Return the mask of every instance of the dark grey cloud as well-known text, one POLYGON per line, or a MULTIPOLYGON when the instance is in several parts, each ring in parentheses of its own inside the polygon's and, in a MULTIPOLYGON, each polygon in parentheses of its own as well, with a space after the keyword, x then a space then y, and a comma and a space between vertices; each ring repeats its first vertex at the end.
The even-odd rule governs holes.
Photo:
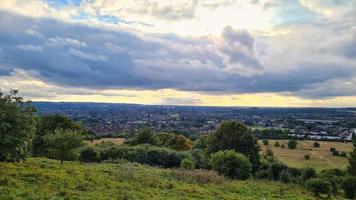
MULTIPOLYGON (((179 36, 172 34, 153 34, 137 35, 128 31, 101 27, 89 26, 78 23, 69 23, 47 18, 33 18, 22 16, 0 10, 0 65, 3 70, 0 74, 8 75, 15 69, 20 69, 41 80, 61 86, 78 87, 88 89, 158 89, 171 88, 179 90, 215 93, 232 93, 279 92, 290 93, 311 98, 321 82, 326 84, 335 79, 349 80, 356 76, 356 70, 353 62, 325 61, 313 60, 293 63, 284 70, 271 70, 275 66, 270 66, 262 62, 258 56, 255 38, 249 32, 226 27, 222 33, 222 40, 217 42, 204 37, 192 38, 179 36), (246 69, 250 74, 245 74, 246 69), (233 67, 238 64, 238 68, 233 67)), ((327 93, 315 92, 315 96, 355 95, 350 90, 340 89, 341 85, 338 89, 332 88, 327 93)), ((184 103, 189 100, 176 100, 184 103)))

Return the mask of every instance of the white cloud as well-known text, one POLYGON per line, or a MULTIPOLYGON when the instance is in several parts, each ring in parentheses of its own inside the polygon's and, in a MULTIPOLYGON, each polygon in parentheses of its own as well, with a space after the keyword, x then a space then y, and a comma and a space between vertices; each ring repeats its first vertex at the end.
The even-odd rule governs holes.
POLYGON ((70 47, 69 53, 81 59, 89 60, 94 61, 106 61, 108 58, 106 56, 100 55, 90 54, 92 53, 87 53, 71 48, 70 47))
POLYGON ((24 45, 23 44, 15 46, 19 49, 27 51, 42 52, 43 48, 42 46, 34 45, 24 45))

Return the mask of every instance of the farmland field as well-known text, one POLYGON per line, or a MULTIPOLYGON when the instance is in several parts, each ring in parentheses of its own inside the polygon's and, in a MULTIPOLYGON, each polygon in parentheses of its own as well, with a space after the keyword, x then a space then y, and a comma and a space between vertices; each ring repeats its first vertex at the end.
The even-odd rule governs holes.
MULTIPOLYGON (((299 168, 308 166, 316 168, 318 170, 329 168, 345 168, 347 164, 347 158, 339 156, 333 156, 330 151, 330 147, 334 147, 337 151, 341 152, 343 151, 348 152, 352 151, 352 144, 350 143, 337 142, 325 141, 316 141, 320 143, 320 148, 313 147, 313 143, 316 142, 307 140, 298 141, 297 149, 292 150, 287 148, 287 144, 288 140, 274 140, 269 140, 269 146, 272 150, 277 158, 289 166, 299 168), (275 147, 274 145, 276 141, 280 143, 285 145, 285 148, 275 147), (304 155, 311 155, 309 160, 304 159, 304 155)), ((267 147, 260 141, 259 141, 260 147, 261 145, 262 153, 267 147)))

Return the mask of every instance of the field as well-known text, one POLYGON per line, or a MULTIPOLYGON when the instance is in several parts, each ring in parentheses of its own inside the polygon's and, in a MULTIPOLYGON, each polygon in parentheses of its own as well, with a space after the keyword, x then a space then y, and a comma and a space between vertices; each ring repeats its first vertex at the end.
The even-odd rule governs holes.
POLYGON ((78 162, 66 162, 60 166, 59 161, 53 160, 36 158, 32 158, 23 163, 0 163, 0 199, 4 200, 17 199, 104 199, 158 199, 178 199, 182 200, 187 199, 227 199, 251 200, 260 199, 277 200, 277 199, 300 200, 314 199, 310 194, 298 186, 291 184, 285 184, 273 182, 248 180, 249 181, 232 181, 226 180, 212 172, 202 171, 198 170, 192 171, 187 171, 175 169, 163 169, 125 162, 114 164, 102 163, 82 164, 78 162))
MULTIPOLYGON (((340 152, 344 151, 348 152, 352 151, 352 144, 350 143, 337 142, 321 141, 317 141, 320 143, 320 147, 318 148, 313 147, 313 143, 316 141, 311 141, 306 140, 298 141, 297 149, 291 150, 287 148, 287 140, 278 140, 280 144, 285 144, 286 148, 277 147, 273 146, 276 140, 269 140, 269 146, 273 151, 275 156, 280 160, 284 162, 289 166, 299 168, 308 166, 316 168, 318 170, 329 168, 345 168, 347 164, 347 158, 339 156, 333 156, 330 151, 330 147, 333 147, 340 152), (309 160, 304 159, 304 155, 311 155, 309 160)), ((258 141, 263 151, 265 150, 266 146, 262 144, 262 141, 258 141)))
POLYGON ((109 142, 115 144, 121 144, 123 143, 125 139, 123 138, 100 138, 102 139, 97 139, 90 141, 86 141, 87 144, 92 145, 104 143, 109 142))

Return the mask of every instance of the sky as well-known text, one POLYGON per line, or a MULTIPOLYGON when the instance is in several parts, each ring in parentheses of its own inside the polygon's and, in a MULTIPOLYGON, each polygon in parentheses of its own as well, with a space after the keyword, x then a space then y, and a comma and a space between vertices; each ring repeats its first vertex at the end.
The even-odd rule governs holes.
POLYGON ((100 102, 178 105, 217 106, 315 107, 356 107, 356 0, 0 0, 0 89, 4 92, 17 88, 26 99, 34 101, 100 102))

